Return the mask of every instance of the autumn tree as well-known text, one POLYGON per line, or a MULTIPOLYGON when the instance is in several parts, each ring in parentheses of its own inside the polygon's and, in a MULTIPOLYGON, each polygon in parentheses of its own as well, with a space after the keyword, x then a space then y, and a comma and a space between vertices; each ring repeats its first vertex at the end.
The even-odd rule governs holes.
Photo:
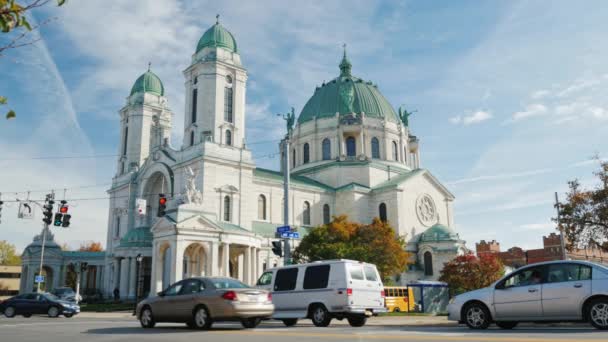
POLYGON ((90 241, 80 245, 79 251, 94 252, 101 252, 104 250, 102 244, 99 242, 90 241))
POLYGON ((505 274, 504 265, 496 255, 492 254, 485 254, 478 257, 471 253, 455 257, 452 261, 445 263, 440 275, 439 280, 448 283, 452 295, 456 295, 461 293, 486 287, 501 278, 505 274))
POLYGON ((393 228, 388 223, 375 218, 371 224, 362 224, 350 221, 343 215, 334 218, 329 224, 314 228, 302 239, 293 256, 295 263, 332 259, 351 259, 375 264, 383 279, 404 271, 410 259, 409 253, 405 252, 405 243, 404 238, 397 236, 393 228))
POLYGON ((0 265, 16 266, 21 265, 21 257, 17 254, 15 246, 4 240, 0 241, 0 265))
MULTIPOLYGON (((37 38, 31 39, 27 37, 31 31, 37 29, 40 25, 36 26, 32 26, 28 19, 28 14, 35 9, 46 5, 53 0, 33 0, 27 1, 5 0, 0 0, 0 31, 5 34, 13 32, 17 33, 13 37, 8 39, 8 43, 0 46, 0 57, 3 56, 5 50, 17 48, 33 44, 39 39, 37 38)), ((8 104, 8 99, 4 96, 0 96, 0 106, 8 104)), ((6 119, 10 119, 15 117, 15 111, 9 110, 6 115, 6 119)), ((54 0, 58 6, 62 6, 67 0, 54 0)), ((49 22, 44 20, 43 24, 49 22)))
POLYGON ((569 189, 564 202, 558 203, 559 213, 559 220, 554 218, 560 225, 564 232, 567 243, 567 249, 571 250, 581 248, 598 248, 608 251, 608 162, 600 162, 600 168, 594 173, 599 182, 594 188, 588 189, 583 189, 577 179, 569 182, 569 189))

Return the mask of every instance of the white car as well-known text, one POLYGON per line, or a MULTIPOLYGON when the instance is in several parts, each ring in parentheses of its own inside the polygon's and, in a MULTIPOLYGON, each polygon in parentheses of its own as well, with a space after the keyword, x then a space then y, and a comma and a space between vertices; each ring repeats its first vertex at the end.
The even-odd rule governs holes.
POLYGON ((300 318, 310 318, 315 326, 322 327, 328 326, 333 318, 342 319, 346 318, 351 326, 360 327, 366 323, 367 317, 386 311, 384 304, 384 294, 382 281, 375 265, 351 260, 329 260, 305 264, 300 264, 270 269, 264 272, 257 282, 257 287, 272 291, 272 300, 275 307, 273 318, 280 320, 287 326, 294 326, 300 318))
POLYGON ((608 329, 608 267, 584 261, 554 261, 529 265, 512 272, 488 287, 462 294, 452 298, 448 307, 448 319, 465 323, 470 329, 486 329, 493 321, 499 328, 512 329, 520 322, 543 322, 584 321, 589 322, 598 329, 608 329))

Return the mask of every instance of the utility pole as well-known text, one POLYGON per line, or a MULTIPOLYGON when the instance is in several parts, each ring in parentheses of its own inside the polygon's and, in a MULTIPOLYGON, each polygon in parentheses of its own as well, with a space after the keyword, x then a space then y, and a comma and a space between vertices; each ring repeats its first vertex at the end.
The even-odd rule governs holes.
POLYGON ((562 260, 566 260, 567 258, 565 246, 565 240, 563 228, 561 225, 560 218, 560 206, 558 198, 558 194, 559 193, 555 192, 555 205, 557 212, 557 220, 558 228, 560 231, 560 242, 562 253, 562 260))
MULTIPOLYGON (((289 135, 288 133, 283 141, 284 153, 284 169, 283 167, 284 175, 284 226, 289 226, 289 200, 290 178, 289 144, 289 135)), ((290 238, 284 238, 284 264, 287 265, 291 264, 291 255, 290 238)))

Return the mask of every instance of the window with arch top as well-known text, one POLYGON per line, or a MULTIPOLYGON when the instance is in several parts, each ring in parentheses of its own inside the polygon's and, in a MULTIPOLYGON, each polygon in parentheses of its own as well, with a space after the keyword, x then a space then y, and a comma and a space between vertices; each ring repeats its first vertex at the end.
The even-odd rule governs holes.
POLYGON ((346 139, 346 148, 347 156, 353 157, 356 156, 356 140, 355 138, 351 136, 346 139))
POLYGON ((233 84, 231 76, 226 76, 226 83, 224 91, 224 119, 226 122, 233 123, 233 84))
POLYGON ((292 151, 292 158, 291 165, 292 163, 292 168, 295 168, 296 166, 296 151, 294 148, 292 151))
POLYGON ((306 142, 303 146, 303 163, 305 164, 309 162, 310 160, 310 145, 307 143, 306 142))
POLYGON ((230 130, 226 130, 225 135, 225 144, 228 145, 232 145, 232 134, 230 130))
POLYGON ((331 219, 330 212, 330 208, 328 204, 324 204, 323 209, 323 224, 329 224, 331 219))
POLYGON ((310 203, 307 201, 305 201, 303 205, 303 211, 302 218, 303 216, 302 222, 303 220, 303 225, 310 225, 311 223, 310 207, 310 203))
POLYGON ((385 203, 381 203, 379 206, 379 217, 381 221, 386 222, 387 220, 387 210, 386 205, 385 203))
POLYGON ((433 259, 432 254, 430 251, 426 251, 423 256, 424 262, 424 268, 425 276, 432 276, 433 274, 433 259))
POLYGON ((398 147, 396 142, 394 140, 392 143, 392 147, 393 159, 394 161, 398 161, 399 160, 398 155, 398 147))
POLYGON ((371 148, 372 158, 377 159, 381 158, 380 157, 380 149, 379 142, 378 138, 374 137, 371 140, 371 148))
POLYGON ((266 197, 262 194, 260 194, 258 198, 258 219, 262 220, 266 220, 266 197))
POLYGON ((325 160, 330 160, 331 158, 331 143, 329 139, 327 138, 325 138, 322 142, 322 159, 325 160))
POLYGON ((223 204, 224 208, 224 221, 229 222, 231 221, 231 200, 230 196, 226 195, 224 198, 223 204))
POLYGON ((193 146, 194 144, 194 131, 191 131, 190 134, 190 146, 193 146))

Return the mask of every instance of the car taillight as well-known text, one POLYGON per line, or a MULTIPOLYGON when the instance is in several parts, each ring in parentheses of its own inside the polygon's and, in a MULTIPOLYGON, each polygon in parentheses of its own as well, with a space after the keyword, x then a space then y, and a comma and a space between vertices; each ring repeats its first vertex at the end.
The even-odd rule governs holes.
POLYGON ((383 289, 381 292, 381 297, 384 298, 385 296, 385 292, 383 289))
POLYGON ((222 296, 222 298, 228 300, 233 301, 237 300, 237 296, 236 292, 232 291, 226 291, 222 296))
POLYGON ((272 301, 272 294, 270 293, 268 293, 267 297, 267 301, 270 302, 272 301))
POLYGON ((352 288, 347 288, 346 291, 347 296, 352 296, 353 291, 352 288))

